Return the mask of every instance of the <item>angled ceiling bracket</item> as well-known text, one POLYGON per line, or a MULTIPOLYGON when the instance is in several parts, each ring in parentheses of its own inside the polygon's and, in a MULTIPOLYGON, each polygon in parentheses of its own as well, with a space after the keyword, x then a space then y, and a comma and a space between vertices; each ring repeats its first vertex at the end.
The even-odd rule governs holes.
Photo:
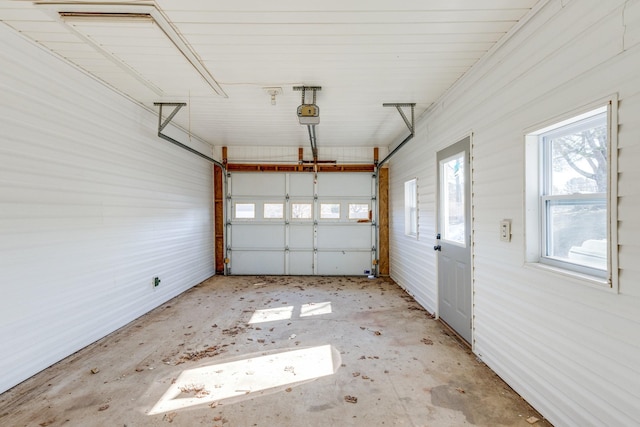
POLYGON ((415 103, 383 103, 383 107, 395 107, 401 116, 409 130, 411 134, 414 134, 414 115, 415 103), (402 107, 411 107, 411 120, 410 122, 402 109, 402 107))
POLYGON ((210 157, 182 143, 169 136, 162 133, 162 132, 175 116, 181 108, 187 105, 186 103, 169 103, 157 102, 153 105, 159 106, 158 121, 158 136, 163 139, 172 143, 218 166, 225 170, 225 166, 221 163, 210 157), (173 111, 163 120, 162 115, 164 106, 170 107, 174 107, 173 111))
POLYGON ((410 134, 399 144, 381 161, 377 165, 378 168, 382 166, 386 162, 409 141, 414 137, 415 128, 414 121, 414 117, 415 103, 384 103, 382 107, 395 107, 401 116, 410 132, 410 134), (409 120, 402 109, 402 107, 411 107, 411 120, 409 120))

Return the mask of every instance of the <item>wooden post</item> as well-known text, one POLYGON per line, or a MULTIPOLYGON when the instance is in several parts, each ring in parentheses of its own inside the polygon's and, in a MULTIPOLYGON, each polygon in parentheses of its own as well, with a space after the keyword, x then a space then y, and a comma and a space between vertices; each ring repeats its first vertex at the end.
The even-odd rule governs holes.
POLYGON ((225 166, 228 162, 227 151, 227 147, 225 146, 223 146, 222 149, 222 162, 225 166))
MULTIPOLYGON (((214 174, 214 240, 215 266, 216 274, 224 274, 225 255, 224 252, 224 195, 222 169, 218 166, 214 166, 213 170, 214 174)), ((223 156, 225 156, 225 164, 226 162, 226 147, 223 147, 223 156)))
POLYGON ((378 220, 379 226, 379 250, 378 271, 380 275, 388 276, 390 271, 389 266, 389 168, 379 168, 379 216, 378 220))

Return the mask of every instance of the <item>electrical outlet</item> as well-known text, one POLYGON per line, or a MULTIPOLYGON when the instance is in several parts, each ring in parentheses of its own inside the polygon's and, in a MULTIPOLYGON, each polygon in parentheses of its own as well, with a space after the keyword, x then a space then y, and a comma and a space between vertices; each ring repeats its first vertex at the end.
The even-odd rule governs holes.
POLYGON ((160 285, 161 281, 159 278, 160 277, 154 277, 153 282, 154 287, 158 287, 160 285))
POLYGON ((502 241, 509 242, 511 239, 511 220, 509 219, 503 219, 500 223, 500 240, 502 241))

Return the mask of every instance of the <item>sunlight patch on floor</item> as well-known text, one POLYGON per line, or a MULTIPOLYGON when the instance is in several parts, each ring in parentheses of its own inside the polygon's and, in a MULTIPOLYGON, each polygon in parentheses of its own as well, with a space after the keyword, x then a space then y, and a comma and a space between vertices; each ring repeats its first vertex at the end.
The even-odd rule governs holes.
POLYGON ((254 398, 268 390, 274 391, 334 374, 340 366, 341 360, 339 352, 331 344, 309 348, 283 352, 202 367, 183 371, 147 415, 152 415, 220 401, 226 399, 243 397, 254 398))
POLYGON ((259 309, 254 312, 251 318, 248 323, 251 324, 259 323, 282 320, 287 320, 291 319, 293 312, 294 306, 285 306, 287 307, 282 307, 267 309, 259 309))
POLYGON ((305 317, 326 314, 331 314, 332 312, 331 302, 324 302, 320 303, 315 303, 303 304, 301 307, 300 317, 305 317))

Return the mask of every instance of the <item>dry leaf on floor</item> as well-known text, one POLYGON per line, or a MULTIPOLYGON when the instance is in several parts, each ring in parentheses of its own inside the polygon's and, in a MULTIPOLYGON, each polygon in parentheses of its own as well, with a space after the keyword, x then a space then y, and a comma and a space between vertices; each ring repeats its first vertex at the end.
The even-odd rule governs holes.
POLYGON ((94 368, 89 371, 93 374, 96 374, 101 371, 97 368, 94 368))
POLYGON ((347 395, 344 398, 345 401, 349 403, 357 403, 358 398, 353 396, 347 395))
POLYGON ((100 406, 98 409, 98 411, 103 411, 109 408, 109 407, 108 403, 107 405, 100 406))
POLYGON ((358 377, 360 374, 360 372, 355 372, 353 373, 352 374, 353 377, 358 377))
POLYGON ((432 340, 428 338, 424 338, 420 341, 423 343, 427 345, 432 345, 434 344, 432 340))
POLYGON ((530 417, 525 420, 530 424, 533 424, 539 421, 539 419, 537 417, 533 416, 530 417))
POLYGON ((462 394, 466 393, 464 389, 457 387, 459 388, 454 389, 457 391, 462 394))

